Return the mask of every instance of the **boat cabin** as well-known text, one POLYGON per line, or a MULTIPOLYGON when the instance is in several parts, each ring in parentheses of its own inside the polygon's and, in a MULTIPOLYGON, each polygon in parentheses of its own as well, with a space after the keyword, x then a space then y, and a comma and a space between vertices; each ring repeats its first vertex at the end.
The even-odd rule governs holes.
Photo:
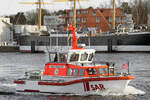
POLYGON ((43 73, 44 76, 66 76, 79 77, 83 76, 87 77, 100 76, 110 75, 114 75, 114 65, 111 66, 107 64, 103 65, 97 65, 93 64, 94 54, 95 56, 95 50, 93 49, 72 49, 67 53, 60 53, 56 52, 50 53, 50 62, 46 64, 45 69, 45 71, 43 73))
POLYGON ((78 77, 86 77, 101 76, 110 76, 115 75, 114 71, 114 67, 112 66, 106 66, 108 65, 102 66, 92 66, 88 67, 90 66, 85 67, 71 64, 54 63, 53 63, 47 63, 45 67, 45 69, 43 73, 44 76, 64 76, 62 77, 66 76, 69 77, 67 76, 78 77))
POLYGON ((74 64, 79 65, 87 63, 92 63, 95 55, 95 50, 93 49, 86 49, 80 50, 76 49, 72 49, 68 51, 70 52, 69 53, 63 52, 64 53, 56 52, 51 52, 49 55, 49 62, 56 63, 63 63, 74 64))

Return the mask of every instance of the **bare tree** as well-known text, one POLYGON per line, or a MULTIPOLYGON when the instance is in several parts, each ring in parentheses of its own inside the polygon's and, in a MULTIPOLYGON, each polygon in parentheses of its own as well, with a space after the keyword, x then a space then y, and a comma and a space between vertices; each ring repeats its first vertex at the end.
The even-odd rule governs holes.
MULTIPOLYGON (((37 8, 36 10, 34 10, 26 12, 27 25, 28 24, 33 25, 37 25, 38 23, 38 16, 39 12, 37 8)), ((43 23, 43 19, 45 15, 50 15, 50 14, 46 9, 42 9, 42 25, 43 23)))
POLYGON ((148 7, 147 0, 143 1, 139 0, 140 1, 135 0, 134 3, 134 5, 132 7, 132 12, 134 23, 138 25, 141 24, 147 24, 148 16, 148 7))
POLYGON ((37 10, 34 10, 26 12, 26 15, 27 23, 31 25, 37 25, 38 23, 38 11, 37 10))

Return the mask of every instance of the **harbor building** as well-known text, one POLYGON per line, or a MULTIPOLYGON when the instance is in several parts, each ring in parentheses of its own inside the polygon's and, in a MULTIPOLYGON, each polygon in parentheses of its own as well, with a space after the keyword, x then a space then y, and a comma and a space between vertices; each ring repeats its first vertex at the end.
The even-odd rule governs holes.
POLYGON ((148 26, 150 26, 150 14, 148 14, 148 26))
MULTIPOLYGON (((106 32, 110 30, 111 28, 112 30, 113 14, 113 9, 109 8, 99 8, 93 9, 91 6, 90 8, 84 9, 77 9, 77 16, 76 20, 77 24, 76 23, 77 28, 82 28, 80 29, 87 28, 95 28, 98 32, 103 31, 101 32, 106 32)), ((123 24, 124 22, 125 15, 124 14, 122 9, 120 8, 116 8, 116 24, 123 24)), ((73 11, 71 10, 66 10, 66 15, 61 17, 65 19, 65 25, 69 24, 69 23, 73 22, 73 11)))
POLYGON ((0 20, 0 46, 7 45, 13 41, 13 37, 12 26, 10 22, 10 18, 5 18, 1 17, 0 20))

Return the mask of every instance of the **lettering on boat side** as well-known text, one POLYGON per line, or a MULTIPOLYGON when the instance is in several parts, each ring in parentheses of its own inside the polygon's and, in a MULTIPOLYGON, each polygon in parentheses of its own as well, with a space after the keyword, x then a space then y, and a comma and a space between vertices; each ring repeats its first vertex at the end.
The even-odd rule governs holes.
POLYGON ((105 88, 103 84, 96 84, 92 85, 94 84, 90 85, 89 86, 89 82, 83 82, 84 88, 85 93, 87 91, 93 90, 91 91, 100 90, 104 90, 105 88))
POLYGON ((97 84, 93 85, 90 85, 90 87, 93 91, 98 90, 104 90, 105 89, 103 84, 97 84))

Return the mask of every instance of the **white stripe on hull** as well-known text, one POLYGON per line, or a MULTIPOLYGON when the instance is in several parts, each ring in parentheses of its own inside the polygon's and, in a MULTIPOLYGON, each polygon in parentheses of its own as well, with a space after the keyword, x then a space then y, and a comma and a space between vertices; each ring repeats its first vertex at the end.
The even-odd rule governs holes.
POLYGON ((123 91, 127 86, 130 80, 120 80, 104 81, 98 81, 82 82, 74 84, 61 86, 47 85, 40 85, 39 86, 38 81, 31 81, 29 80, 24 83, 26 84, 17 84, 16 89, 18 91, 31 90, 36 91, 38 90, 39 92, 50 93, 63 93, 80 94, 89 94, 97 91, 101 91, 102 92, 108 90, 119 89, 117 90, 123 91))

